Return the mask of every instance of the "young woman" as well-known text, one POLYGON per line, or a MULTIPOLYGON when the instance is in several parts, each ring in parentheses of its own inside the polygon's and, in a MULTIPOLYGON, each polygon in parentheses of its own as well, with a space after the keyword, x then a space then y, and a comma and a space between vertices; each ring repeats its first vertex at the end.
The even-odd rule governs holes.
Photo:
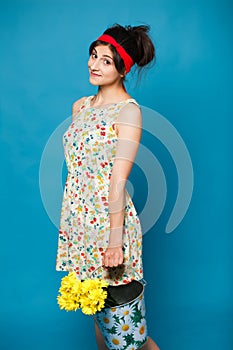
MULTIPOLYGON (((63 141, 68 172, 65 186, 61 212, 58 251, 56 269, 64 271, 75 271, 78 278, 82 280, 93 277, 93 271, 104 265, 103 276, 111 285, 128 284, 133 278, 139 280, 143 278, 142 251, 142 232, 139 219, 135 208, 125 186, 136 156, 141 137, 142 127, 142 115, 139 105, 127 92, 124 85, 125 77, 135 63, 139 69, 147 65, 155 59, 155 48, 148 34, 150 26, 122 26, 117 24, 107 29, 96 41, 90 45, 88 67, 90 75, 90 83, 99 87, 96 95, 81 98, 73 104, 72 113, 73 118, 70 126, 63 136, 63 141)), ((97 323, 95 321, 96 340, 100 350, 108 349, 97 323)), ((160 350, 152 339, 149 337, 141 349, 148 350, 160 350)))

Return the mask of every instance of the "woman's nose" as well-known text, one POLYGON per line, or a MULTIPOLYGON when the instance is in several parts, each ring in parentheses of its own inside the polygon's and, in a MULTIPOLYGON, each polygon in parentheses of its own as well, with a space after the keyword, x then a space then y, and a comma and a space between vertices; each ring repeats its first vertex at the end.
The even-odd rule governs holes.
POLYGON ((90 67, 93 71, 93 69, 99 69, 99 62, 100 61, 96 60, 92 62, 91 63, 90 67))

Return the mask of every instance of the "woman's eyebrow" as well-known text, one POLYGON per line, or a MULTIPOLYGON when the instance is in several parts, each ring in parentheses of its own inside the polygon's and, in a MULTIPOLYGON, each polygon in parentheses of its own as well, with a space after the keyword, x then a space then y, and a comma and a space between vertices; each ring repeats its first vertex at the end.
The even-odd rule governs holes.
MULTIPOLYGON (((112 57, 108 55, 102 55, 102 57, 107 57, 113 60, 113 57, 112 57)), ((97 51, 94 47, 93 50, 96 54, 97 52, 97 51)))
POLYGON ((103 55, 103 57, 107 57, 113 60, 113 58, 111 56, 107 55, 103 55))

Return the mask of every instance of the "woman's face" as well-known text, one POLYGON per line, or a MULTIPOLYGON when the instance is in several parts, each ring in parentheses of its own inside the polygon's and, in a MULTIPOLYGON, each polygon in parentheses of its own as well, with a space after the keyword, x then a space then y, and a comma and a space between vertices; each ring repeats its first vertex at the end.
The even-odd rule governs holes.
POLYGON ((95 47, 92 52, 89 59, 88 63, 88 67, 90 75, 89 80, 91 84, 100 86, 107 85, 111 85, 118 84, 122 78, 124 76, 116 70, 115 64, 113 60, 113 54, 109 47, 104 45, 100 45, 95 47))

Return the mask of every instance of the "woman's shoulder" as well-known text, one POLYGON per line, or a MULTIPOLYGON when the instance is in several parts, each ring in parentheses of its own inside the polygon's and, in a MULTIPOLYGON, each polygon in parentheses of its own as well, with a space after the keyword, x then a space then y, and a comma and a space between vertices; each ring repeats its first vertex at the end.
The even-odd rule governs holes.
POLYGON ((130 97, 122 103, 120 107, 120 111, 122 114, 131 111, 133 113, 137 112, 141 112, 141 108, 140 105, 136 99, 132 97, 130 97))
POLYGON ((131 107, 133 104, 135 109, 136 105, 139 109, 140 107, 140 105, 138 101, 134 98, 130 98, 129 100, 128 98, 128 103, 131 107))
POLYGON ((138 102, 133 98, 131 98, 120 109, 116 124, 120 126, 121 124, 124 125, 140 127, 141 129, 142 125, 142 113, 141 108, 138 102))
POLYGON ((91 97, 92 99, 92 95, 90 96, 85 96, 79 99, 74 102, 73 101, 72 108, 72 119, 74 119, 75 115, 79 113, 79 111, 83 108, 85 108, 88 103, 88 101, 91 97))
POLYGON ((85 102, 88 97, 86 96, 83 97, 79 99, 74 102, 73 101, 72 108, 72 115, 74 115, 85 102))

